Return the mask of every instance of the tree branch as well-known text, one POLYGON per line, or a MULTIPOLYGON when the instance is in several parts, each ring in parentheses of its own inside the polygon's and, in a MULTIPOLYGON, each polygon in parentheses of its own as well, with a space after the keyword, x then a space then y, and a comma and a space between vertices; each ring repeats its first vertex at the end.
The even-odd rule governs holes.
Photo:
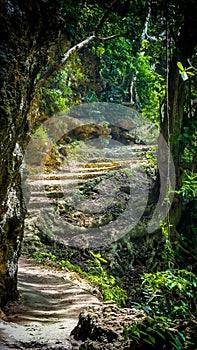
POLYGON ((99 31, 103 25, 112 9, 114 6, 118 1, 119 0, 114 0, 105 12, 103 16, 100 20, 95 27, 93 34, 92 34, 84 40, 70 48, 63 56, 61 56, 59 60, 54 63, 48 70, 43 73, 41 77, 37 83, 35 87, 35 91, 37 92, 39 88, 41 88, 45 83, 48 78, 56 71, 60 69, 64 66, 66 62, 73 53, 78 51, 83 48, 92 41, 100 41, 104 42, 115 38, 120 37, 120 34, 108 36, 109 37, 98 37, 97 35, 99 31))
POLYGON ((46 80, 56 71, 62 67, 71 55, 87 45, 87 44, 95 38, 95 35, 93 34, 81 42, 77 44, 72 47, 57 61, 45 72, 43 74, 36 85, 35 89, 36 91, 45 84, 46 80))
POLYGON ((121 37, 121 34, 114 34, 116 35, 112 35, 107 37, 95 37, 95 40, 102 41, 104 42, 115 38, 121 37))
POLYGON ((120 34, 108 36, 109 37, 97 37, 93 34, 87 38, 86 39, 70 48, 61 58, 59 61, 57 61, 43 74, 40 79, 36 85, 35 89, 36 91, 45 84, 46 80, 56 71, 60 69, 64 66, 66 62, 73 53, 78 51, 86 46, 89 42, 94 41, 101 41, 106 42, 104 41, 110 40, 115 38, 120 37, 120 34))

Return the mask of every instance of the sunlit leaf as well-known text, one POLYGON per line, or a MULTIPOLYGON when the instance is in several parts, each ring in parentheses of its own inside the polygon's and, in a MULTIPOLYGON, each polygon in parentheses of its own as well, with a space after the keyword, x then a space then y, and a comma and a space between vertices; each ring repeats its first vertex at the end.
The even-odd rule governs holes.
POLYGON ((196 75, 192 72, 188 72, 186 73, 192 76, 194 76, 196 75))
POLYGON ((186 71, 193 69, 193 67, 191 66, 187 68, 186 71))
POLYGON ((183 66, 181 62, 177 62, 177 64, 178 68, 182 71, 184 71, 184 70, 183 66))

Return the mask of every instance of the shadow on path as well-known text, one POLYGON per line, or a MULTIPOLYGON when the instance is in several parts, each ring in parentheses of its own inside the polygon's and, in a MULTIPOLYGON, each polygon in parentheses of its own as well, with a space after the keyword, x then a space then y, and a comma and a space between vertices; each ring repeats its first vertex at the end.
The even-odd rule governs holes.
POLYGON ((0 348, 5 350, 13 348, 18 349, 72 349, 68 340, 71 330, 77 325, 79 313, 86 307, 100 304, 99 300, 88 291, 88 284, 82 280, 73 279, 72 273, 67 272, 63 273, 43 268, 35 264, 34 260, 25 260, 23 257, 19 262, 18 285, 22 295, 22 303, 11 308, 11 313, 8 317, 8 322, 0 322, 0 348))

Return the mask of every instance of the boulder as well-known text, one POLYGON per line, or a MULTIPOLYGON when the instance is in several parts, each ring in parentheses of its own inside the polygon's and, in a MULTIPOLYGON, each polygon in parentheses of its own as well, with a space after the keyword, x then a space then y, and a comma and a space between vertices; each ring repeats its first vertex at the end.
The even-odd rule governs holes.
POLYGON ((80 342, 81 348, 90 350, 103 349, 130 349, 131 339, 125 338, 124 334, 126 329, 130 328, 135 323, 140 323, 146 319, 146 314, 141 310, 126 308, 119 308, 114 304, 104 304, 100 306, 91 307, 81 313, 79 317, 79 321, 77 325, 71 333, 71 338, 75 341, 80 342))

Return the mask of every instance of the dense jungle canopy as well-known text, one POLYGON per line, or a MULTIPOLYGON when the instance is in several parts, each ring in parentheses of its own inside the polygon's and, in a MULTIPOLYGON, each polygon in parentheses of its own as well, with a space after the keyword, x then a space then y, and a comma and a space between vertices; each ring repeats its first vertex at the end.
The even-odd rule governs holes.
MULTIPOLYGON (((175 168, 176 186, 172 189, 166 173, 157 173, 155 190, 163 199, 173 191, 173 201, 162 227, 157 232, 157 237, 154 249, 158 249, 158 242, 163 238, 163 270, 167 269, 169 261, 177 268, 188 270, 195 275, 197 271, 197 205, 196 201, 197 183, 197 95, 197 82, 196 78, 197 64, 197 4, 195 0, 165 0, 150 1, 140 0, 88 1, 64 0, 0 0, 0 100, 0 136, 0 240, 0 304, 3 308, 7 302, 17 299, 17 269, 24 232, 24 223, 26 212, 21 185, 21 168, 25 151, 32 135, 42 124, 56 113, 67 110, 79 104, 99 102, 123 105, 136 111, 156 125, 159 129, 170 150, 175 168)), ((172 162, 166 154, 166 149, 160 148, 160 162, 172 162)), ((194 313, 196 318, 196 300, 194 301, 194 313)))

